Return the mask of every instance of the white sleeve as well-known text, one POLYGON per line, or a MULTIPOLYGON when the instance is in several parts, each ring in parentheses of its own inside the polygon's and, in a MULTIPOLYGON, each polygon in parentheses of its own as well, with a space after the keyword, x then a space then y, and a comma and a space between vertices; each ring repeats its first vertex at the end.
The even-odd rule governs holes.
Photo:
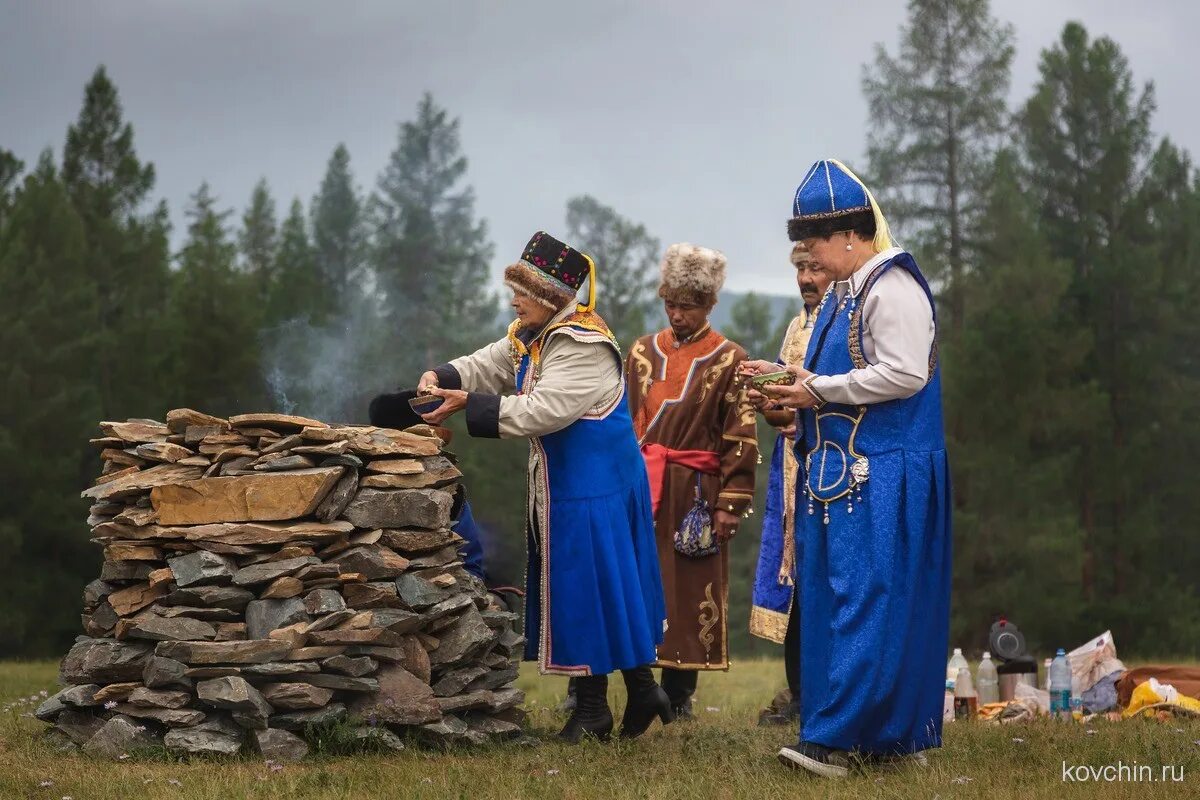
POLYGON ((498 394, 515 390, 515 369, 510 353, 510 344, 506 338, 480 348, 475 353, 457 358, 448 363, 460 376, 462 389, 471 392, 498 394))
POLYGON ((561 430, 585 415, 622 388, 621 369, 612 349, 606 344, 579 341, 566 334, 560 334, 549 339, 543 351, 540 374, 532 391, 524 395, 507 395, 500 399, 498 431, 501 438, 540 436, 561 430))
POLYGON ((877 281, 865 300, 862 314, 864 359, 869 361, 868 366, 839 375, 819 376, 809 382, 822 401, 853 405, 871 404, 910 397, 922 389, 929 379, 929 358, 935 335, 932 305, 923 289, 913 276, 902 268, 892 268, 877 281))

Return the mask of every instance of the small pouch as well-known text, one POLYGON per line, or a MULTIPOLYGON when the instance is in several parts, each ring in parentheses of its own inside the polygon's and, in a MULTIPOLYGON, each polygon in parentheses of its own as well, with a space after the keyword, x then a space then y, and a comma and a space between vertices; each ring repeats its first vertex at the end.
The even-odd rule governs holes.
POLYGON ((702 558, 719 553, 719 546, 714 532, 712 513, 707 502, 703 499, 701 491, 700 474, 697 474, 696 496, 692 508, 687 512, 673 538, 674 548, 679 554, 692 558, 702 558))

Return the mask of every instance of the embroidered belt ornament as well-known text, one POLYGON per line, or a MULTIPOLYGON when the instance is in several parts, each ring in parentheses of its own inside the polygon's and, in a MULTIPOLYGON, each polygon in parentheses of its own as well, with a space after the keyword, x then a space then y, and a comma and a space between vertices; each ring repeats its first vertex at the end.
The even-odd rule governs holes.
POLYGON ((823 523, 830 524, 829 512, 830 504, 844 497, 847 501, 847 513, 853 514, 855 501, 863 503, 862 486, 868 482, 870 475, 870 466, 868 457, 855 452, 854 443, 858 428, 867 411, 866 406, 859 406, 856 417, 840 412, 818 413, 816 417, 817 429, 817 443, 806 456, 804 490, 809 515, 815 514, 817 501, 824 505, 823 523), (850 424, 849 436, 843 441, 845 449, 837 441, 826 439, 822 424, 850 424), (831 461, 835 464, 834 469, 838 474, 835 480, 827 483, 826 470, 831 461), (820 461, 816 476, 813 472, 814 454, 820 461), (814 490, 813 481, 815 476, 817 483, 814 490))
POLYGON ((712 515, 707 502, 702 496, 700 478, 697 472, 696 495, 692 508, 687 512, 673 538, 674 547, 677 552, 690 558, 702 558, 719 553, 719 545, 714 534, 712 515))

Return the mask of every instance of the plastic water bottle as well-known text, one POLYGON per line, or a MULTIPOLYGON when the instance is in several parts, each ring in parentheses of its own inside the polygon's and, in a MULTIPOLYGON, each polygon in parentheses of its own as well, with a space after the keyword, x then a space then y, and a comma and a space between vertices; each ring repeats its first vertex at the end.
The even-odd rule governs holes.
POLYGON ((957 679, 960 669, 970 666, 963 655, 961 648, 955 648, 947 666, 946 680, 950 682, 952 689, 954 683, 957 679))
POLYGON ((977 683, 978 698, 979 704, 999 703, 999 677, 996 667, 990 658, 990 653, 985 650, 977 671, 977 683))
POLYGON ((1064 650, 1059 648, 1049 670, 1050 711, 1052 716, 1069 716, 1071 712, 1071 701, 1072 675, 1069 663, 1064 650))
POLYGON ((961 667, 958 672, 955 682, 954 701, 954 711, 955 719, 959 721, 972 721, 976 718, 978 699, 968 667, 961 667))

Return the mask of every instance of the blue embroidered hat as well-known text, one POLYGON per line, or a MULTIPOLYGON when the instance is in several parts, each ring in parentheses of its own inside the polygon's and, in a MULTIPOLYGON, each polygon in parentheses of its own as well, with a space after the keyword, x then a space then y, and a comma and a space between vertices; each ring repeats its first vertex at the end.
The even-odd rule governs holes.
POLYGON ((817 162, 809 169, 796 191, 793 202, 791 219, 788 225, 790 241, 798 241, 830 231, 830 221, 863 214, 873 215, 876 227, 875 248, 877 253, 892 246, 890 231, 879 207, 870 191, 850 169, 836 159, 825 159, 817 162))

